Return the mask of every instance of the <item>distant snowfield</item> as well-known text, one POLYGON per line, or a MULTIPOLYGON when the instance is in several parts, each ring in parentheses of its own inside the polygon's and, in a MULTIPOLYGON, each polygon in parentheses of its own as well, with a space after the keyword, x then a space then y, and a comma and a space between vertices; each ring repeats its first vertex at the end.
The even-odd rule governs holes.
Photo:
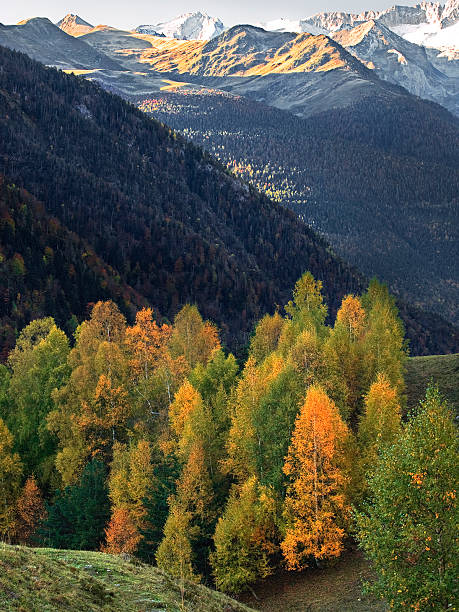
POLYGON ((293 20, 285 18, 281 18, 279 19, 273 20, 266 22, 261 22, 253 23, 254 26, 263 28, 264 30, 282 32, 307 32, 316 35, 323 34, 327 35, 330 34, 326 30, 307 23, 303 20, 293 20))
POLYGON ((400 36, 412 43, 429 47, 441 49, 444 48, 459 48, 459 22, 442 29, 440 23, 422 23, 417 25, 405 24, 398 26, 392 26, 390 29, 400 36))

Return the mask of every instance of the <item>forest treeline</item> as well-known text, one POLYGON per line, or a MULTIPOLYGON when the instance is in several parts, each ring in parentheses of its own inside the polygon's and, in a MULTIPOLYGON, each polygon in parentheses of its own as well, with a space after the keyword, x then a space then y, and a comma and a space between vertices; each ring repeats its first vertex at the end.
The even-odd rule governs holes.
POLYGON ((288 112, 243 98, 211 90, 195 93, 185 88, 136 101, 140 108, 175 129, 222 161, 236 176, 240 176, 269 197, 293 210, 309 225, 326 237, 336 251, 365 274, 382 278, 398 296, 425 309, 440 313, 455 324, 459 320, 455 262, 457 258, 457 217, 459 173, 459 124, 457 119, 437 105, 408 96, 373 100, 369 98, 348 108, 325 112, 310 118, 295 117, 288 112))
POLYGON ((281 567, 297 572, 311 565, 323 566, 340 556, 350 536, 356 533, 379 574, 374 590, 391 601, 393 609, 437 610, 438 601, 446 608, 455 597, 454 524, 457 454, 453 419, 435 389, 429 391, 424 405, 404 424, 404 366, 407 354, 403 326, 388 288, 373 280, 365 294, 344 296, 332 326, 328 324, 321 283, 308 272, 300 278, 284 311, 262 317, 254 330, 246 360, 239 361, 223 348, 217 327, 202 318, 196 306, 185 305, 171 324, 158 321, 149 307, 139 310, 132 326, 111 300, 94 304, 90 318, 76 328, 73 345, 52 318, 37 319, 24 328, 0 373, 0 534, 4 541, 135 555, 181 578, 212 584, 234 594, 281 567))
MULTIPOLYGON (((25 189, 43 208, 47 220, 33 219, 38 208, 27 204, 26 195, 2 188, 4 224, 0 228, 1 251, 5 250, 3 275, 11 285, 2 307, 7 328, 3 334, 1 351, 5 355, 23 324, 38 316, 54 316, 59 326, 70 332, 75 317, 79 323, 87 314, 86 296, 90 302, 112 298, 132 323, 133 312, 146 302, 171 321, 185 303, 196 303, 204 317, 217 323, 226 345, 238 353, 245 346, 256 319, 286 302, 292 286, 306 268, 323 281, 330 314, 334 316, 344 295, 363 291, 365 282, 361 275, 335 255, 327 243, 293 214, 235 178, 208 154, 126 102, 84 79, 46 68, 22 54, 0 47, 0 172, 6 185, 25 189), (38 264, 25 265, 23 278, 12 277, 8 261, 17 255, 25 260, 47 261, 46 274, 50 287, 44 299, 31 272, 38 264), (75 258, 92 262, 87 285, 81 281, 82 290, 76 298, 62 264, 70 259, 70 250, 75 258), (44 249, 53 247, 55 221, 82 246, 66 250, 61 244, 63 262, 49 259, 44 249), (46 309, 39 304, 47 299, 46 309)), ((459 345, 459 332, 439 317, 399 303, 412 354, 453 353, 459 345)), ((88 264, 79 261, 74 267, 77 274, 88 264)))

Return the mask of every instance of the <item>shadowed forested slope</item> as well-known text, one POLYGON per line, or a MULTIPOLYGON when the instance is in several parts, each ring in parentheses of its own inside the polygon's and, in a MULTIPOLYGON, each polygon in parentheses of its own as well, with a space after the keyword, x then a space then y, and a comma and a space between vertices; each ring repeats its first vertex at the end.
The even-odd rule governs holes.
POLYGON ((237 175, 247 180, 270 197, 294 210, 300 217, 326 237, 341 256, 369 276, 375 275, 387 282, 396 295, 421 308, 437 312, 455 324, 459 323, 458 243, 459 121, 439 106, 407 95, 364 100, 348 108, 328 111, 309 119, 300 118, 284 111, 212 90, 198 94, 185 88, 140 101, 140 108, 182 133, 220 159, 237 175))
MULTIPOLYGON (((307 269, 324 282, 331 311, 335 312, 342 295, 360 290, 364 282, 360 276, 335 256, 328 246, 292 213, 275 204, 226 173, 210 156, 119 98, 104 91, 88 81, 44 67, 21 54, 0 48, 0 171, 43 202, 48 213, 55 216, 71 231, 83 237, 106 263, 118 272, 121 279, 167 316, 173 316, 184 302, 196 302, 204 316, 218 322, 232 346, 245 342, 256 318, 286 302, 295 280, 307 269)), ((457 333, 440 319, 401 307, 413 351, 419 353, 455 350, 457 333)))

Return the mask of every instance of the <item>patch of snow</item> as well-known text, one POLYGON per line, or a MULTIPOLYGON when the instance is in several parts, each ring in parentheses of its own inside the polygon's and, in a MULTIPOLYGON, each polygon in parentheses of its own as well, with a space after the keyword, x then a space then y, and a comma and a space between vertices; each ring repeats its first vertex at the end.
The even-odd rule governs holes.
POLYGON ((159 35, 163 35, 168 38, 190 40, 209 40, 221 34, 226 29, 220 19, 212 17, 204 13, 198 12, 194 13, 186 13, 168 21, 156 24, 139 26, 136 30, 138 32, 142 29, 142 33, 151 33, 147 29, 159 35))
POLYGON ((252 25, 254 25, 268 31, 283 32, 296 32, 300 33, 305 32, 316 35, 321 34, 329 34, 326 30, 309 23, 304 20, 295 20, 284 18, 277 19, 267 22, 259 22, 252 25))

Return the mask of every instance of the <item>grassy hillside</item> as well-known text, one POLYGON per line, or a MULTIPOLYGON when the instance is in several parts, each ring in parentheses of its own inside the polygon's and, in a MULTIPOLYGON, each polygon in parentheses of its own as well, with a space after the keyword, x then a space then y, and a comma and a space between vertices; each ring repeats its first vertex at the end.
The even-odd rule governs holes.
POLYGON ((222 612, 248 612, 249 608, 221 594, 201 586, 188 583, 181 585, 156 568, 123 560, 118 557, 101 553, 16 547, 0 544, 0 610, 7 612, 13 611, 30 612, 66 611, 77 612, 119 611, 154 612, 165 611, 222 612))
POLYGON ((459 354, 451 354, 449 355, 436 355, 421 357, 413 357, 408 360, 406 377, 408 401, 408 407, 412 408, 425 396, 425 392, 428 385, 432 381, 438 385, 440 391, 445 397, 455 412, 459 415, 459 354))

